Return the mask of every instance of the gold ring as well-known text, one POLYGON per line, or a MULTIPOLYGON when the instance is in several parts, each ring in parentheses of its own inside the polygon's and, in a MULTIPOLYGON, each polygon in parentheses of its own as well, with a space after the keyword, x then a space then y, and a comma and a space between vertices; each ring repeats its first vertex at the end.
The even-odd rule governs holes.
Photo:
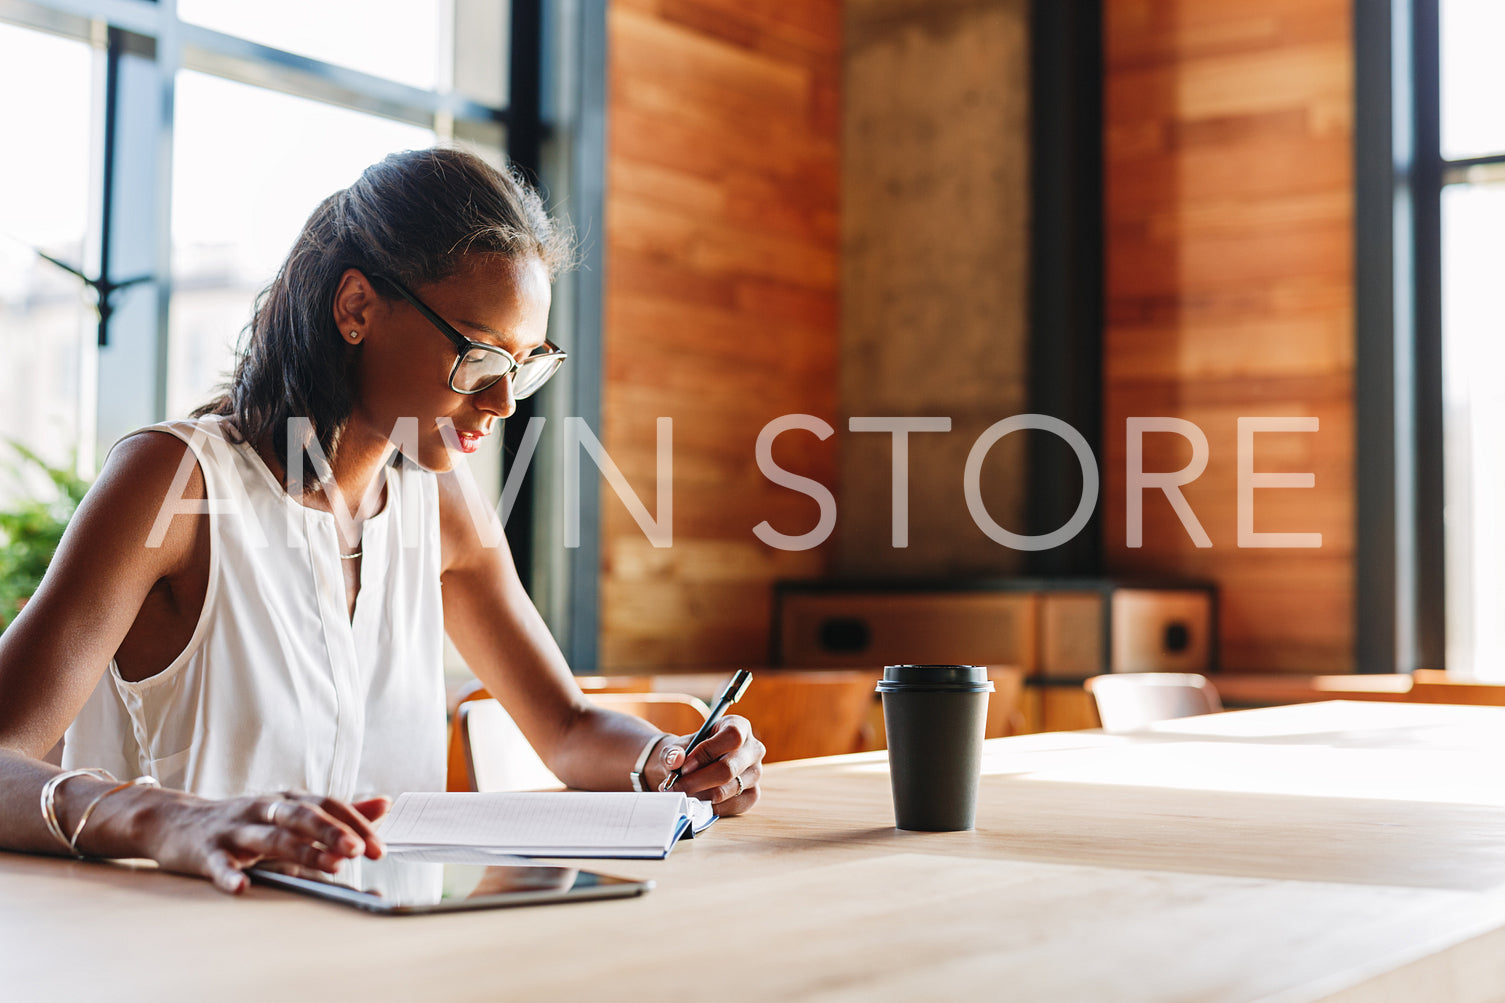
POLYGON ((744 782, 740 774, 735 778, 737 783, 737 791, 735 797, 740 797, 743 793, 745 789, 744 782))

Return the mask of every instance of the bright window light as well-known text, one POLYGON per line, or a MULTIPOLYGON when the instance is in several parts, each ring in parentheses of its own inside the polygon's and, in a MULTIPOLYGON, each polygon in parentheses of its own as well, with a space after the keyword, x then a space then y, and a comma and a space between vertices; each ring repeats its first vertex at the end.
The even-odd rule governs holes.
POLYGON ((1505 301, 1500 276, 1505 273, 1505 184, 1451 185, 1443 190, 1443 328, 1446 580, 1448 668, 1478 677, 1505 678, 1505 615, 1505 469, 1505 387, 1499 375, 1505 371, 1505 301))
MULTIPOLYGON (((80 280, 35 254, 38 248, 92 275, 98 262, 84 261, 90 213, 90 174, 92 162, 92 52, 86 44, 0 23, 0 95, 0 146, 7 152, 0 160, 0 359, 0 440, 20 441, 56 465, 69 465, 79 451, 81 425, 92 421, 90 377, 96 320, 80 280)), ((11 458, 9 448, 0 445, 0 464, 11 458)), ((10 490, 0 477, 0 498, 10 490)))
POLYGON ((449 90, 451 82, 450 31, 453 4, 448 0, 282 0, 258 0, 254 3, 228 3, 223 0, 178 0, 177 13, 185 21, 264 45, 429 90, 449 90))
MULTIPOLYGON (((1499 446, 1505 438, 1505 390, 1498 375, 1505 370, 1505 307, 1500 276, 1505 273, 1505 173, 1495 167, 1472 167, 1468 183, 1448 185, 1442 192, 1442 317, 1447 667, 1464 676, 1505 679, 1505 519, 1505 457, 1499 446)), ((1505 119, 1498 111, 1498 40, 1505 31, 1505 5, 1496 0, 1443 0, 1441 7, 1441 142, 1444 159, 1457 160, 1505 153, 1505 119)))
POLYGON ((208 400, 230 369, 240 333, 249 321, 254 297, 272 279, 311 211, 327 196, 353 182, 366 167, 394 151, 433 146, 437 136, 430 130, 185 70, 177 78, 172 212, 174 289, 171 309, 168 414, 179 418, 208 400))
POLYGON ((1441 69, 1441 145, 1444 159, 1462 159, 1505 151, 1505 118, 1499 113, 1499 42, 1505 35, 1505 5, 1496 0, 1442 0, 1440 11, 1441 69))

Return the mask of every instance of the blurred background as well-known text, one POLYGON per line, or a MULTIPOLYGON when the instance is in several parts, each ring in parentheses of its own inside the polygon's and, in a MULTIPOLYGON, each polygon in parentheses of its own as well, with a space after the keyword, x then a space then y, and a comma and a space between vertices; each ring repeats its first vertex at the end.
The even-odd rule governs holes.
MULTIPOLYGON (((550 419, 507 532, 533 594, 578 671, 637 672, 820 660, 816 647, 794 654, 798 596, 1030 594, 1030 661, 1047 657, 1050 595, 1109 596, 1138 583, 1213 595, 1197 670, 1249 673, 1405 672, 1420 667, 1499 678, 1504 555, 1500 305, 1505 123, 1493 109, 1494 41, 1505 34, 1505 11, 1490 0, 902 0, 503 2, 477 0, 0 0, 0 435, 87 479, 122 433, 190 410, 215 394, 261 290, 314 205, 390 151, 453 142, 528 171, 581 237, 581 267, 560 282, 551 323, 571 362, 507 429, 513 452, 529 416, 550 419), (1040 552, 1004 547, 980 528, 962 490, 969 454, 990 425, 1021 412, 1054 415, 1075 428, 1095 454, 1099 486, 1089 523, 1069 543, 1040 552), (581 547, 565 547, 561 421, 583 416, 651 513, 658 497, 657 417, 673 417, 673 546, 655 548, 610 487, 585 477, 581 547), (1185 418, 1207 436, 1208 467, 1183 493, 1212 544, 1201 548, 1161 492, 1144 493, 1142 546, 1128 545, 1126 418, 1185 418), (1254 491, 1258 533, 1321 533, 1317 549, 1239 547, 1239 416, 1316 416, 1318 431, 1256 435, 1254 471, 1314 473, 1314 488, 1254 491), (813 415, 832 432, 786 431, 771 447, 777 465, 829 488, 837 511, 834 533, 808 550, 780 550, 758 540, 754 526, 805 535, 823 516, 815 497, 770 482, 755 461, 760 430, 784 414, 813 415), (862 416, 949 417, 952 430, 908 437, 908 541, 893 545, 893 436, 848 427, 862 416)), ((1019 534, 1046 534, 1072 517, 1084 485, 1076 453, 1058 437, 1032 430, 1006 436, 979 461, 979 490, 990 520, 1019 534)), ((0 482, 0 509, 53 491, 38 465, 17 460, 0 482)), ((831 665, 874 616, 858 612, 811 621, 831 665)), ((1144 470, 1178 471, 1193 455, 1183 436, 1146 434, 1144 470)), ((494 443, 476 471, 499 494, 507 449, 494 443)), ((1129 628, 1107 618, 1100 650, 1129 628)))

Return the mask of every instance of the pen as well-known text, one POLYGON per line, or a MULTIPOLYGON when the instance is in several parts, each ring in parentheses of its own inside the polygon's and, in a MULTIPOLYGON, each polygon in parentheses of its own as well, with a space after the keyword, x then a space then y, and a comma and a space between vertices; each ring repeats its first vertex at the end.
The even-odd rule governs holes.
MULTIPOLYGON (((737 671, 722 690, 704 723, 686 747, 685 754, 687 763, 689 753, 705 739, 719 720, 724 716, 729 707, 743 695, 751 681, 751 675, 748 670, 742 669, 737 671)), ((683 765, 670 774, 660 787, 661 792, 671 790, 680 777, 683 765)))

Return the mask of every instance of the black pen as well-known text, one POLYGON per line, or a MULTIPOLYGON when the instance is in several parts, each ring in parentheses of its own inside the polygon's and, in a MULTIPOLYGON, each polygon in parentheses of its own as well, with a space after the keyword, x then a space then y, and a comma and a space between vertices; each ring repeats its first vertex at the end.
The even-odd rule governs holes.
MULTIPOLYGON (((748 670, 740 669, 733 676, 720 693, 705 722, 692 738, 685 750, 686 763, 691 751, 707 737, 716 724, 725 714, 732 704, 742 697, 751 681, 751 675, 748 670)), ((669 791, 681 776, 682 767, 672 771, 660 787, 659 791, 669 791)))

